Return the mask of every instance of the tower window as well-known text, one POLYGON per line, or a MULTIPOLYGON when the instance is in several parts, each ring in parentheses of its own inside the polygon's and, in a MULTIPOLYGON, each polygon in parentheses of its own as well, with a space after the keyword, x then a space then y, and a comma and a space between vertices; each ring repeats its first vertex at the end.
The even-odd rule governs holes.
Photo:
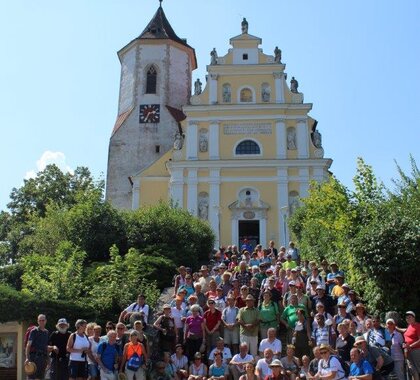
POLYGON ((235 153, 237 155, 257 155, 261 154, 261 151, 259 146, 255 141, 249 140, 245 140, 240 143, 236 148, 235 153))
POLYGON ((160 153, 160 145, 156 145, 155 148, 155 153, 160 153))
POLYGON ((243 59, 244 60, 248 60, 248 54, 244 54, 242 55, 243 59))
POLYGON ((151 66, 147 72, 146 79, 146 93, 149 94, 156 94, 157 80, 157 72, 154 66, 151 66))

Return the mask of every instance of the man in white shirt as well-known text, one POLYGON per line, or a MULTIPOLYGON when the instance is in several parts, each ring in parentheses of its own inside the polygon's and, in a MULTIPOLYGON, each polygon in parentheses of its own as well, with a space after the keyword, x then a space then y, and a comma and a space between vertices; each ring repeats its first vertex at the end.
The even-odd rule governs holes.
POLYGON ((270 365, 273 359, 273 351, 269 348, 268 348, 264 350, 264 356, 263 358, 258 360, 256 367, 256 373, 258 376, 260 380, 263 380, 268 376, 272 375, 272 371, 270 367, 270 365))
POLYGON ((148 322, 149 312, 149 306, 145 303, 146 299, 144 295, 143 294, 139 294, 137 298, 137 301, 128 306, 127 308, 122 311, 119 318, 119 322, 123 322, 129 319, 133 314, 138 313, 143 317, 143 321, 145 324, 148 322))
POLYGON ((242 342, 239 348, 239 354, 234 355, 232 359, 229 364, 229 368, 234 380, 238 380, 240 376, 244 374, 245 372, 245 368, 246 364, 254 361, 254 357, 250 354, 248 352, 248 345, 246 342, 242 342))
POLYGON ((223 309, 222 314, 223 333, 225 342, 235 354, 238 352, 239 342, 239 328, 238 323, 236 319, 239 310, 234 304, 235 300, 233 295, 228 295, 227 300, 227 306, 223 309))
POLYGON ((224 339, 220 337, 217 341, 216 343, 216 347, 211 351, 208 358, 209 362, 209 366, 214 363, 214 353, 217 351, 222 353, 222 363, 228 365, 232 358, 232 355, 230 349, 224 345, 224 339))
POLYGON ((184 323, 182 319, 184 315, 184 309, 182 306, 183 302, 182 299, 177 297, 175 302, 175 306, 171 308, 171 314, 174 319, 175 325, 176 329, 177 327, 179 340, 177 343, 183 344, 183 333, 184 323))
POLYGON ((276 338, 276 329, 274 328, 269 328, 267 332, 267 338, 261 340, 259 347, 259 356, 262 357, 265 350, 268 348, 272 350, 274 357, 280 359, 282 350, 282 344, 280 340, 276 338))

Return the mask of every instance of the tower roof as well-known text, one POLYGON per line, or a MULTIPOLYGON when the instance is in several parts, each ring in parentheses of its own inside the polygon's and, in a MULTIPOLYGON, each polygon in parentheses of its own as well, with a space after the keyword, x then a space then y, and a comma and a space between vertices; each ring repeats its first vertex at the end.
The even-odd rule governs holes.
POLYGON ((144 30, 137 39, 169 39, 177 42, 187 47, 192 48, 187 43, 185 39, 182 39, 177 36, 170 24, 165 14, 161 5, 160 5, 154 16, 144 30))

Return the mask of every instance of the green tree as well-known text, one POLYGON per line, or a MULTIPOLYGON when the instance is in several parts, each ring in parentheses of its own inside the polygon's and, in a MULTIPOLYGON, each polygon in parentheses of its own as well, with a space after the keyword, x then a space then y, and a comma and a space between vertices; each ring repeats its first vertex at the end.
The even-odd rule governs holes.
POLYGON ((22 280, 22 287, 23 291, 41 299, 64 300, 78 300, 83 293, 83 264, 87 254, 68 242, 62 242, 54 256, 48 256, 36 254, 27 255, 22 260, 23 271, 22 280))
POLYGON ((212 250, 214 241, 214 235, 209 224, 191 215, 188 211, 177 208, 162 202, 157 205, 142 208, 125 214, 128 246, 137 249, 141 252, 148 252, 157 253, 171 260, 177 265, 188 263, 191 267, 197 267, 200 262, 207 261, 212 250))

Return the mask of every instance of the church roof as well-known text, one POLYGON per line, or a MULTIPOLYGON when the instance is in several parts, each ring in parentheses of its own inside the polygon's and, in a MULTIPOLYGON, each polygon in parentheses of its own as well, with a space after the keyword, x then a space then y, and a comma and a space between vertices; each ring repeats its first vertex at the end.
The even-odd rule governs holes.
POLYGON ((137 39, 169 39, 177 42, 187 47, 193 48, 187 44, 186 39, 182 39, 177 36, 170 24, 163 10, 162 6, 159 7, 152 19, 137 39))

